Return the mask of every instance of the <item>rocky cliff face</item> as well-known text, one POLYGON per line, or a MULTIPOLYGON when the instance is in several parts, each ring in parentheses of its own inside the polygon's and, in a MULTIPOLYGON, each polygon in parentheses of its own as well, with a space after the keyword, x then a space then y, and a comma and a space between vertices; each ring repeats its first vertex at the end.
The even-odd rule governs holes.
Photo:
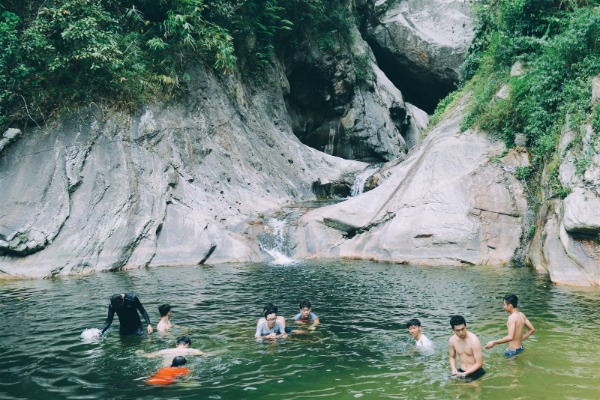
MULTIPOLYGON (((271 261, 273 238, 285 244, 286 255, 296 258, 352 258, 427 265, 502 264, 521 259, 532 221, 522 183, 514 178, 515 168, 528 165, 527 152, 509 151, 479 131, 460 132, 459 126, 467 97, 424 137, 429 115, 409 102, 398 87, 409 82, 429 100, 444 95, 458 78, 458 68, 471 37, 469 2, 447 1, 362 1, 358 4, 373 11, 364 32, 378 57, 359 35, 353 47, 332 55, 308 47, 268 71, 260 86, 242 79, 241 74, 219 78, 201 68, 193 70, 188 96, 171 103, 150 105, 133 115, 95 108, 35 130, 8 130, 0 140, 0 278, 37 277, 148 266, 213 264, 231 262, 271 261), (358 81, 350 59, 360 56, 367 60, 368 77, 358 81), (356 176, 355 188, 357 195, 347 199, 356 176), (361 161, 386 163, 375 168, 361 161)), ((582 172, 566 131, 561 150, 566 155, 559 170, 562 184, 572 190, 564 201, 550 194, 537 215, 535 235, 525 254, 528 262, 555 282, 579 285, 600 285, 597 239, 600 229, 598 181, 600 162, 594 157, 582 172)), ((595 136, 590 133, 583 146, 594 146, 595 136)))
MULTIPOLYGON (((600 157, 594 149, 596 145, 591 125, 587 125, 582 128, 586 131, 581 149, 576 149, 571 146, 575 136, 569 128, 565 127, 559 146, 559 153, 565 155, 559 169, 559 179, 562 185, 571 191, 563 201, 549 193, 545 193, 548 199, 543 202, 538 213, 536 225, 537 229, 527 252, 527 260, 539 273, 548 274, 553 283, 581 286, 600 286, 600 205, 600 157), (582 171, 578 166, 587 153, 589 161, 582 171)), ((600 87, 597 91, 600 95, 600 87)))
POLYGON ((403 93, 410 102, 429 112, 433 111, 438 101, 452 91, 459 79, 460 69, 473 37, 472 26, 472 13, 471 2, 462 0, 378 0, 371 3, 373 16, 367 28, 367 40, 373 49, 382 69, 403 93))
POLYGON ((391 166, 385 174, 388 178, 375 189, 345 202, 309 212, 300 220, 296 233, 296 253, 298 257, 337 257, 367 259, 427 265, 504 264, 510 262, 519 246, 527 206, 521 185, 510 171, 520 164, 521 158, 510 154, 495 162, 491 161, 503 152, 503 144, 491 142, 482 132, 469 131, 460 133, 461 106, 430 132, 404 162, 391 166))
POLYGON ((271 81, 277 83, 266 90, 252 89, 234 77, 222 82, 199 68, 195 73, 189 97, 183 101, 147 107, 134 117, 95 110, 63 120, 59 124, 28 132, 22 139, 7 147, 0 158, 0 209, 0 269, 5 277, 44 276, 98 270, 160 265, 215 263, 264 260, 267 255, 260 250, 256 236, 262 228, 261 216, 287 203, 313 199, 312 185, 314 181, 328 182, 363 168, 363 163, 332 157, 300 144, 291 132, 283 97, 288 82, 280 70, 272 71, 271 81))

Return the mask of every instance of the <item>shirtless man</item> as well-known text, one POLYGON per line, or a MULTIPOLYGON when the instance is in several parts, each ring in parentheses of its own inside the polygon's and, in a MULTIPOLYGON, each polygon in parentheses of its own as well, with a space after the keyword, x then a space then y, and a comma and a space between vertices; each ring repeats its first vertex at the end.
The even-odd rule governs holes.
POLYGON ((450 321, 451 327, 455 334, 449 339, 449 360, 452 374, 471 381, 477 379, 485 374, 483 367, 483 357, 481 344, 477 336, 472 333, 467 331, 467 326, 464 317, 459 315, 454 315, 450 321), (457 353, 460 361, 460 368, 456 369, 456 357, 457 353))
POLYGON ((510 358, 520 353, 524 350, 522 343, 525 340, 535 332, 535 328, 523 313, 518 310, 518 299, 516 295, 512 294, 507 294, 503 299, 504 309, 509 315, 507 323, 508 335, 500 339, 491 341, 486 344, 485 349, 492 349, 496 344, 507 343, 508 341, 508 348, 505 352, 505 357, 510 358), (528 329, 524 334, 524 329, 525 325, 528 329))
POLYGON ((168 304, 162 304, 158 308, 161 318, 157 326, 157 331, 163 333, 171 329, 172 325, 170 318, 172 315, 171 306, 168 304))
POLYGON ((178 356, 201 355, 205 355, 205 353, 201 351, 196 349, 190 348, 191 344, 191 339, 187 336, 182 336, 176 339, 176 347, 162 350, 147 354, 142 351, 137 351, 137 354, 150 358, 153 357, 163 357, 165 365, 169 365, 170 361, 174 357, 178 356))

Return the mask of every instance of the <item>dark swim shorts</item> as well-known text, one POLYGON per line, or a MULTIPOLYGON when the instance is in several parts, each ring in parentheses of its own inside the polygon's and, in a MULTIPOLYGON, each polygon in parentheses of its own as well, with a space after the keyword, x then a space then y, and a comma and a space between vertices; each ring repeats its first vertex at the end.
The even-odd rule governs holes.
POLYGON ((507 357, 505 358, 510 358, 522 352, 523 352, 524 348, 523 346, 520 347, 514 350, 509 349, 505 350, 504 355, 507 357))
MULTIPOLYGON (((482 368, 479 369, 463 378, 466 381, 472 381, 477 379, 481 377, 485 374, 485 370, 482 368)), ((459 372, 464 372, 463 370, 459 368, 458 371, 459 372)))

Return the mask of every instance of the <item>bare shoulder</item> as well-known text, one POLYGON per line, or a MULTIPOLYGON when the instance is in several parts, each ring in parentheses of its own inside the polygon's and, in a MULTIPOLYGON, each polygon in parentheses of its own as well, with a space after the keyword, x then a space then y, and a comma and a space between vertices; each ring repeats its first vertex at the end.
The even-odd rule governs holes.
POLYGON ((474 333, 470 332, 468 334, 468 339, 471 345, 476 344, 476 345, 480 345, 480 341, 479 339, 474 333))
POLYGON ((522 312, 519 312, 519 317, 523 319, 523 320, 527 319, 526 315, 522 312))

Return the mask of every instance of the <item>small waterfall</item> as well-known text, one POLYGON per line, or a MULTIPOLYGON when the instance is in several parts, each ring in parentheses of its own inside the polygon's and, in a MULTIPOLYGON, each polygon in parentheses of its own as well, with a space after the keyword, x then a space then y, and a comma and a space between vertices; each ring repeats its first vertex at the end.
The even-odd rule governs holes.
POLYGON ((380 165, 373 165, 375 166, 370 166, 361 173, 356 177, 351 188, 351 192, 350 197, 354 197, 359 195, 363 193, 365 184, 368 178, 369 178, 380 169, 380 165))
POLYGON ((287 255, 288 242, 286 235, 286 230, 288 223, 285 217, 280 219, 276 218, 270 219, 266 225, 267 229, 266 233, 259 235, 259 238, 261 249, 268 253, 273 259, 270 263, 278 265, 288 265, 296 263, 297 261, 287 255))
POLYGON ((324 153, 332 155, 334 154, 335 146, 335 140, 337 133, 337 125, 333 124, 332 123, 329 127, 328 141, 327 145, 324 146, 323 151, 324 153))

